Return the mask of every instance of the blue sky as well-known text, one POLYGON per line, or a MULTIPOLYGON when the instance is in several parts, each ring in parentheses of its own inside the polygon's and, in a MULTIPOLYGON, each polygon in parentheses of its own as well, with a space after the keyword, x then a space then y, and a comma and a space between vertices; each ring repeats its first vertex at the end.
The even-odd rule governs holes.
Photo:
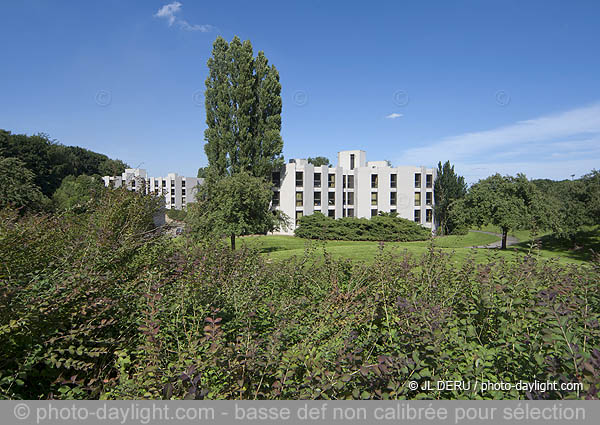
POLYGON ((364 149, 370 160, 390 159, 394 165, 434 165, 449 158, 470 182, 497 172, 559 179, 582 175, 600 166, 600 30, 600 1, 515 1, 347 2, 321 1, 283 2, 127 1, 22 1, 1 2, 3 22, 0 28, 0 127, 16 133, 46 133, 64 144, 82 146, 148 169, 153 176, 173 171, 190 176, 207 163, 203 150, 205 122, 203 90, 212 43, 218 34, 229 40, 235 35, 251 40, 256 52, 262 50, 279 71, 282 83, 284 156, 290 158, 323 155, 335 162, 337 150, 364 149))

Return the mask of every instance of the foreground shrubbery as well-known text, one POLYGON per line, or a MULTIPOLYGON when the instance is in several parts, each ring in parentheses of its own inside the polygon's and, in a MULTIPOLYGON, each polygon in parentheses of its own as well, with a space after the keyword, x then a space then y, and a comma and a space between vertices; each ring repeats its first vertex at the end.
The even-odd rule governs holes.
POLYGON ((300 218, 298 226, 295 230, 295 236, 310 239, 369 241, 411 241, 426 240, 431 237, 431 231, 415 223, 392 214, 383 213, 370 219, 345 217, 346 218, 335 219, 326 216, 319 212, 300 218))
POLYGON ((151 212, 155 207, 148 198, 121 191, 111 191, 86 213, 78 216, 19 216, 5 210, 0 216, 0 280, 0 396, 7 398, 370 398, 517 398, 596 398, 600 382, 599 263, 591 263, 589 267, 564 267, 552 262, 539 263, 533 255, 481 265, 469 260, 457 267, 450 256, 432 248, 425 256, 415 257, 403 252, 382 250, 372 265, 333 260, 326 252, 317 260, 309 247, 306 257, 275 264, 266 263, 258 253, 245 247, 235 252, 221 245, 175 244, 151 229, 151 212), (475 393, 471 391, 421 392, 408 390, 408 381, 447 380, 506 382, 535 381, 583 382, 583 392, 517 392, 475 393))

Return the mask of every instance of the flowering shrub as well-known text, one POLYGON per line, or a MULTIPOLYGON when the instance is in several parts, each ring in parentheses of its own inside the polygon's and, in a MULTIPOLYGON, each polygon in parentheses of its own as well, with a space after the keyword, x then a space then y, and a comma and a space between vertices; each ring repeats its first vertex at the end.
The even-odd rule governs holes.
POLYGON ((198 245, 188 240, 175 244, 151 227, 152 199, 121 191, 110 191, 82 216, 19 216, 7 210, 0 213, 0 393, 3 398, 72 398, 303 399, 474 398, 596 398, 600 380, 600 314, 599 261, 576 267, 516 254, 512 262, 498 258, 485 265, 468 259, 457 266, 451 255, 432 248, 419 258, 402 251, 382 248, 373 265, 333 259, 324 251, 322 256, 314 256, 315 246, 308 246, 305 256, 280 263, 267 263, 256 250, 244 246, 234 252, 217 242, 198 245), (474 389, 432 390, 411 389, 410 381, 514 382, 552 381, 582 383, 581 391, 518 390, 481 392, 474 389))

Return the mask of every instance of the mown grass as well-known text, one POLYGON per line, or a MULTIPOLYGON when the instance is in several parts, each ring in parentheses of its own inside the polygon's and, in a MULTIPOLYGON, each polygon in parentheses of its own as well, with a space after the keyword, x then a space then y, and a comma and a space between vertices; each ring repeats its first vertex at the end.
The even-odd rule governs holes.
MULTIPOLYGON (((506 250, 478 248, 471 247, 486 245, 499 240, 497 236, 474 232, 470 232, 464 236, 448 236, 435 238, 431 241, 405 242, 391 242, 381 243, 369 241, 328 241, 308 240, 291 236, 276 235, 258 236, 252 236, 241 238, 241 243, 258 248, 264 256, 273 261, 282 261, 295 256, 300 257, 306 255, 322 255, 324 251, 336 258, 372 262, 380 249, 389 250, 400 252, 405 251, 415 255, 421 255, 427 252, 431 243, 447 252, 453 252, 453 261, 458 264, 462 263, 468 256, 474 256, 476 261, 480 263, 492 262, 501 259, 513 260, 522 256, 532 254, 544 259, 554 258, 560 263, 570 263, 581 264, 586 262, 592 257, 557 245, 553 246, 542 241, 541 250, 531 245, 531 241, 526 240, 506 250)), ((529 233, 519 232, 517 236, 528 237, 529 233)), ((494 228, 486 228, 485 231, 494 231, 494 228)))
MULTIPOLYGON (((510 248, 521 253, 529 252, 533 243, 539 246, 542 257, 556 257, 569 262, 587 262, 591 260, 596 253, 600 253, 600 226, 584 226, 571 239, 562 239, 555 237, 550 231, 544 231, 534 234, 527 230, 522 230, 510 231, 509 235, 516 237, 520 242, 510 248)), ((490 225, 482 228, 480 230, 495 232, 500 232, 499 228, 490 225)))

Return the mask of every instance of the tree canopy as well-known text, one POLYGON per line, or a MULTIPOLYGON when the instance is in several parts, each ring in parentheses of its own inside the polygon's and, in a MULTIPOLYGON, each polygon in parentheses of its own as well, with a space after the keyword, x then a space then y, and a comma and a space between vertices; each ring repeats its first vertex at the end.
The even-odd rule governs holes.
POLYGON ((308 162, 316 167, 325 165, 326 166, 331 166, 331 164, 328 158, 322 156, 318 156, 316 157, 309 157, 307 160, 308 162))
POLYGON ((451 219, 462 224, 480 226, 491 224, 501 227, 502 233, 502 248, 505 249, 508 232, 515 229, 528 229, 537 230, 551 227, 555 221, 552 210, 544 203, 540 192, 535 185, 528 180, 523 174, 519 174, 515 177, 496 174, 474 184, 468 191, 465 197, 451 204, 451 219))
POLYGON ((188 213, 186 218, 191 234, 203 238, 214 236, 222 237, 226 235, 230 235, 232 248, 235 249, 235 236, 253 233, 259 233, 264 234, 280 226, 283 222, 281 216, 269 209, 272 196, 271 185, 265 179, 253 176, 247 172, 243 171, 200 186, 196 203, 188 205, 188 213))
POLYGON ((105 189, 104 185, 99 176, 93 176, 81 175, 77 177, 73 176, 68 176, 64 178, 61 185, 56 191, 53 196, 53 201, 57 209, 62 210, 75 210, 79 211, 84 209, 89 200, 98 195, 105 189))
POLYGON ((48 200, 42 193, 40 189, 35 183, 35 176, 33 172, 26 168, 24 162, 16 158, 5 158, 0 156, 0 208, 10 207, 15 208, 21 208, 25 210, 42 208, 47 205, 48 200))
POLYGON ((114 175, 121 174, 127 166, 123 161, 111 159, 105 155, 101 154, 76 146, 64 146, 51 139, 46 134, 40 134, 29 136, 22 134, 13 134, 4 130, 0 130, 0 156, 17 158, 23 162, 25 167, 34 173, 34 182, 46 197, 51 197, 66 176, 71 175, 77 176, 82 174, 91 175, 114 175))
POLYGON ((209 162, 209 171, 217 177, 221 177, 245 171, 257 177, 268 177, 274 166, 283 165, 282 151, 283 141, 280 134, 282 102, 278 70, 273 65, 269 66, 267 58, 261 50, 255 58, 250 40, 242 42, 237 36, 229 43, 219 36, 213 44, 212 56, 208 60, 209 75, 206 80, 205 106, 206 110, 205 151, 209 162))

